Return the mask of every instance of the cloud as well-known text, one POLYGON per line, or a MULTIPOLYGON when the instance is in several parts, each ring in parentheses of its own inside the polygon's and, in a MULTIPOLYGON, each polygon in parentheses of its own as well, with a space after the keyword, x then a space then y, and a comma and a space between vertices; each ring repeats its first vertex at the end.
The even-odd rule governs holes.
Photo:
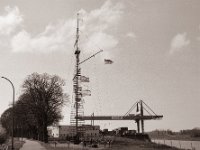
POLYGON ((14 32, 17 28, 18 27, 19 27, 23 20, 23 18, 18 8, 19 7, 16 7, 12 8, 8 6, 6 7, 5 8, 6 14, 1 16, 0 17, 0 35, 9 35, 14 32))
POLYGON ((184 33, 180 33, 178 34, 172 39, 171 44, 170 54, 173 54, 174 53, 182 50, 182 48, 188 46, 190 44, 190 40, 188 38, 187 40, 187 36, 186 38, 187 34, 185 31, 184 33))
POLYGON ((74 29, 74 22, 73 20, 69 20, 67 21, 58 23, 55 25, 48 25, 43 32, 33 37, 32 36, 31 34, 24 30, 21 31, 14 36, 11 41, 11 46, 13 51, 16 52, 49 52, 59 50, 65 50, 68 48, 73 46, 74 35, 75 31, 71 30, 74 29))
MULTIPOLYGON (((120 19, 123 12, 123 5, 120 3, 113 3, 110 1, 106 1, 100 8, 87 12, 84 9, 80 10, 80 16, 83 20, 83 24, 80 20, 80 31, 81 29, 80 44, 81 48, 89 52, 93 51, 97 51, 98 45, 101 49, 108 50, 112 49, 116 47, 118 43, 118 39, 111 34, 110 30, 115 28, 120 19)), ((12 38, 11 43, 12 51, 17 52, 36 52, 34 51, 43 52, 47 52, 61 50, 72 49, 74 44, 75 38, 76 22, 76 18, 72 19, 69 19, 65 21, 61 21, 57 23, 47 25, 44 31, 34 36, 29 33, 23 29, 19 32, 12 38)))
POLYGON ((118 41, 111 35, 107 34, 103 32, 99 32, 97 33, 91 34, 89 38, 88 39, 88 43, 87 41, 84 45, 84 48, 89 50, 90 49, 93 47, 94 48, 98 48, 95 46, 98 42, 99 47, 100 45, 101 47, 102 48, 111 49, 115 47, 117 45, 118 41), (93 45, 94 43, 95 45, 93 45))
POLYGON ((131 32, 129 32, 125 35, 130 38, 134 38, 135 40, 136 36, 135 33, 131 32))
POLYGON ((114 48, 116 47, 118 43, 118 39, 109 33, 109 31, 114 29, 119 22, 123 13, 123 11, 124 5, 121 3, 117 3, 113 4, 112 2, 108 0, 101 6, 101 8, 94 10, 89 13, 83 10, 80 11, 84 20, 83 19, 84 24, 82 28, 82 29, 88 36, 87 35, 88 38, 82 41, 83 45, 82 46, 86 49, 93 49, 97 48, 97 44, 99 46, 101 46, 101 48, 105 50, 109 50, 114 48))

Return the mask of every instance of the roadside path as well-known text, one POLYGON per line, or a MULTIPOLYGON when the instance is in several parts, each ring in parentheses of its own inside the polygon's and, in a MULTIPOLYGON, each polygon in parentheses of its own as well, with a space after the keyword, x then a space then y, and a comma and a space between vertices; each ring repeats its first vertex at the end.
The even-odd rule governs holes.
POLYGON ((47 150, 42 146, 41 145, 39 142, 35 141, 27 140, 26 138, 24 145, 23 144, 22 148, 19 149, 22 150, 47 150))

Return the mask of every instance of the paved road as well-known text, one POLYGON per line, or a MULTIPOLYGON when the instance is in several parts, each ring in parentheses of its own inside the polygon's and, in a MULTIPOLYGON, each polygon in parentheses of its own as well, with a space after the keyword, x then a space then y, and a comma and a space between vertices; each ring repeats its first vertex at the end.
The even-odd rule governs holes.
POLYGON ((28 140, 26 139, 24 144, 22 148, 19 149, 22 150, 47 150, 42 146, 41 145, 41 144, 36 141, 35 141, 28 140))

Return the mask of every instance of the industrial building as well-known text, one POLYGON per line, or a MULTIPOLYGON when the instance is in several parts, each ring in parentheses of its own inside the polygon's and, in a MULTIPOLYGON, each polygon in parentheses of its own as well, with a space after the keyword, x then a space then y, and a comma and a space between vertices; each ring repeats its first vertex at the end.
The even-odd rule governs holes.
POLYGON ((128 131, 128 127, 119 127, 121 128, 117 128, 113 130, 115 134, 116 135, 120 135, 121 136, 126 132, 128 131))
MULTIPOLYGON (((52 138, 57 138, 62 140, 66 140, 72 138, 76 135, 76 127, 71 125, 58 125, 60 126, 49 127, 48 129, 49 137, 52 138)), ((96 126, 88 125, 82 125, 80 126, 79 127, 79 131, 81 138, 85 139, 86 140, 91 140, 91 139, 95 140, 99 138, 100 134, 99 135, 100 131, 100 126, 94 125, 96 126)))

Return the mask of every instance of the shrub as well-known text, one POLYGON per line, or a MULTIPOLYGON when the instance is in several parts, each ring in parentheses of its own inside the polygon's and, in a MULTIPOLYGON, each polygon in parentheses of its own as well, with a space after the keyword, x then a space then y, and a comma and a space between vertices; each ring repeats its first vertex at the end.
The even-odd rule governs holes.
POLYGON ((7 137, 6 133, 0 133, 0 144, 2 144, 6 142, 7 138, 7 137))

